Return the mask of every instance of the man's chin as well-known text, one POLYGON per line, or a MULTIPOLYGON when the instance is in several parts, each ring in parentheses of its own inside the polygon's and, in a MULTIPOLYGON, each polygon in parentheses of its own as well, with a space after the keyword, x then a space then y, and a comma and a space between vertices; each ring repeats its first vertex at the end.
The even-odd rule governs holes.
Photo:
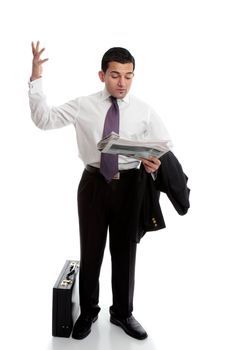
POLYGON ((121 99, 125 97, 127 93, 127 92, 125 89, 124 91, 122 90, 123 91, 118 91, 114 94, 114 98, 115 97, 119 99, 121 99))

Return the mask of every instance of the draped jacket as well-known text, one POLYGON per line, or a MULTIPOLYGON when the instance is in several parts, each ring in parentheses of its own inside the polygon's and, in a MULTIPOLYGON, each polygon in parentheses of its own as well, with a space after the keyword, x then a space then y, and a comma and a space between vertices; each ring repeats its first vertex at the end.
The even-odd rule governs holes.
POLYGON ((139 243, 141 238, 145 235, 146 232, 159 230, 166 227, 159 201, 160 196, 160 192, 165 192, 179 215, 185 215, 190 207, 189 198, 190 190, 187 186, 188 177, 184 173, 181 165, 173 153, 169 151, 160 158, 161 164, 156 174, 155 181, 152 176, 146 172, 143 165, 141 165, 135 184, 135 190, 133 194, 132 208, 130 224, 130 232, 132 240, 139 243))

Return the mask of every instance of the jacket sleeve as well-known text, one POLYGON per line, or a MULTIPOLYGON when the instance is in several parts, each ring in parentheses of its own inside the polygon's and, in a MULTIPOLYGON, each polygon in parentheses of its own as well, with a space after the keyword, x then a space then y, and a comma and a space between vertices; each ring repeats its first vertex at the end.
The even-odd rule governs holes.
POLYGON ((190 206, 189 198, 190 190, 187 186, 188 178, 183 171, 182 167, 178 160, 173 153, 169 151, 160 158, 161 164, 157 173, 157 177, 156 179, 158 191, 159 190, 166 193, 169 199, 180 216, 181 215, 185 215, 187 212, 190 206))

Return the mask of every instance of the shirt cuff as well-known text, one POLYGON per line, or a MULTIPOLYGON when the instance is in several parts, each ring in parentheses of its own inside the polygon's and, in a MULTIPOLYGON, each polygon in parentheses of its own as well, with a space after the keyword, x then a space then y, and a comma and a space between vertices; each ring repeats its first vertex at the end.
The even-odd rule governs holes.
POLYGON ((31 81, 29 80, 28 84, 29 86, 29 90, 31 94, 34 94, 42 91, 42 78, 38 78, 38 79, 31 81))
POLYGON ((154 181, 156 180, 157 176, 157 172, 159 170, 156 170, 156 171, 151 173, 151 175, 154 181))

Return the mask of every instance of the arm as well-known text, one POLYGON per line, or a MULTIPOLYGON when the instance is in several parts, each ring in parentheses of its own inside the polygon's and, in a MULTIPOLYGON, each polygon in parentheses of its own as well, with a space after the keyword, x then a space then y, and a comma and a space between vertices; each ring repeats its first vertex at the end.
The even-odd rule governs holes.
POLYGON ((36 126, 42 129, 50 129, 59 128, 72 123, 74 124, 76 119, 77 114, 79 109, 78 99, 69 102, 62 105, 58 107, 50 107, 47 103, 46 97, 43 92, 42 87, 42 66, 49 58, 41 59, 41 56, 45 49, 40 49, 40 45, 39 40, 36 45, 32 42, 32 51, 33 55, 32 66, 32 73, 30 78, 29 87, 29 101, 31 112, 31 116, 36 126))
MULTIPOLYGON (((171 147, 172 145, 171 138, 162 121, 158 115, 153 109, 149 108, 147 124, 147 132, 146 136, 147 140, 164 140, 168 141, 169 139, 169 146, 171 147)), ((152 156, 148 159, 141 159, 142 162, 147 173, 151 173, 153 178, 154 180, 157 174, 153 174, 160 168, 161 162, 158 158, 152 156)))

